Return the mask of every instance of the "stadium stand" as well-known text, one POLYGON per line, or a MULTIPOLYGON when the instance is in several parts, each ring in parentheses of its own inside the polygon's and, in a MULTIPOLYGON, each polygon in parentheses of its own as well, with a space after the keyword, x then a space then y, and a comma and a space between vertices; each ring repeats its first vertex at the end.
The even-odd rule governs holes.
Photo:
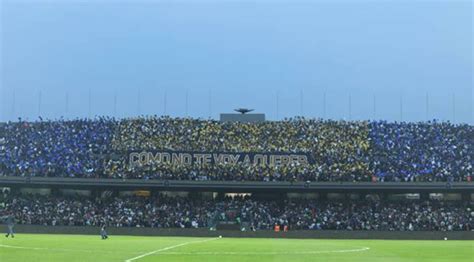
POLYGON ((104 117, 91 120, 82 119, 65 121, 10 122, 0 126, 0 176, 102 178, 180 180, 255 181, 330 181, 365 182, 371 181, 386 182, 459 182, 472 180, 474 160, 474 127, 466 124, 453 124, 446 122, 400 123, 353 121, 341 121, 295 118, 277 122, 247 123, 234 123, 188 118, 146 117, 119 120, 104 117), (209 152, 250 152, 257 153, 280 152, 308 154, 314 161, 306 165, 296 162, 286 165, 256 165, 243 162, 208 165, 198 164, 178 164, 162 163, 158 165, 129 167, 127 163, 127 151, 152 150, 209 152))
POLYGON ((52 226, 96 226, 107 225, 111 227, 195 228, 213 228, 220 221, 237 224, 244 230, 260 230, 271 229, 276 225, 283 227, 288 226, 290 230, 328 230, 401 231, 467 231, 474 230, 474 208, 468 201, 457 201, 453 202, 432 200, 424 201, 377 201, 368 199, 357 201, 325 201, 296 199, 264 200, 245 197, 228 197, 220 199, 206 200, 187 197, 168 197, 160 194, 150 197, 126 196, 120 197, 98 198, 79 196, 43 196, 35 195, 3 194, 0 200, 3 212, 13 212, 19 224, 47 225, 52 226))

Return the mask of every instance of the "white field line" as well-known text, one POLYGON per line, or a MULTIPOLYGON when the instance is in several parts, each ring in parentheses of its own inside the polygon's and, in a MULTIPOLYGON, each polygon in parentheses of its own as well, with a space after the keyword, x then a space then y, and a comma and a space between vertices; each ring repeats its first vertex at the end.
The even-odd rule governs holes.
POLYGON ((211 241, 219 239, 220 238, 210 238, 212 239, 208 239, 196 241, 192 241, 186 242, 179 244, 163 248, 152 251, 135 257, 125 260, 125 262, 131 262, 142 258, 147 256, 155 254, 161 252, 176 248, 183 246, 190 245, 188 244, 202 243, 211 241))
POLYGON ((88 250, 74 249, 55 248, 37 247, 28 247, 16 246, 0 244, 0 247, 16 249, 38 250, 58 251, 71 252, 75 252, 94 253, 117 253, 136 254, 140 252, 122 252, 101 250, 101 251, 88 250))
MULTIPOLYGON (((362 247, 353 249, 335 250, 306 251, 292 251, 286 252, 282 251, 272 252, 244 252, 246 251, 238 252, 229 252, 225 251, 219 252, 163 252, 171 249, 190 244, 197 243, 205 242, 217 239, 218 238, 214 238, 205 240, 193 241, 184 243, 173 246, 167 247, 157 250, 126 260, 126 262, 130 262, 146 256, 158 253, 162 255, 301 255, 310 254, 333 253, 340 253, 361 252, 370 250, 370 247, 362 247)), ((17 249, 36 250, 60 251, 71 252, 99 253, 125 253, 125 252, 109 251, 98 251, 88 250, 68 249, 56 248, 34 247, 25 247, 8 245, 0 244, 0 247, 17 249)), ((126 253, 131 254, 138 253, 136 252, 126 252, 126 253)))
POLYGON ((362 247, 355 249, 333 250, 308 251, 300 251, 286 252, 282 251, 272 252, 264 252, 266 251, 260 252, 225 252, 227 251, 219 252, 163 252, 159 254, 164 255, 301 255, 310 254, 333 253, 342 253, 357 252, 361 252, 370 250, 370 247, 362 247))

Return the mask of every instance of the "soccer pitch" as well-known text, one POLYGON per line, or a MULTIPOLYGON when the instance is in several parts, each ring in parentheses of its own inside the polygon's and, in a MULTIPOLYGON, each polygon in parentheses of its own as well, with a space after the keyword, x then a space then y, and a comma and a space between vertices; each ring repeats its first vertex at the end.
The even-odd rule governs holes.
POLYGON ((376 261, 473 261, 474 255, 474 241, 435 241, 337 240, 291 239, 228 238, 157 237, 116 236, 112 236, 107 240, 101 240, 99 236, 81 235, 59 235, 19 234, 13 239, 0 237, 0 261, 5 262, 16 261, 112 261, 131 262, 138 261, 142 262, 157 261, 214 261, 218 262, 233 261, 349 261, 361 261, 365 262, 376 261))

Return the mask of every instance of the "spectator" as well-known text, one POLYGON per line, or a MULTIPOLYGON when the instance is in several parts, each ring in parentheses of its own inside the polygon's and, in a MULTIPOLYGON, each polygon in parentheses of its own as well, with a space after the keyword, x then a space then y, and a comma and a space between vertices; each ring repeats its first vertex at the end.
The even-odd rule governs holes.
POLYGON ((92 120, 20 122, 0 125, 0 175, 20 176, 69 177, 137 179, 190 180, 273 181, 330 181, 367 182, 372 181, 385 182, 440 181, 451 182, 472 180, 474 160, 474 127, 466 124, 454 125, 447 122, 400 123, 353 121, 339 121, 298 118, 258 123, 232 123, 198 119, 159 117, 140 117, 142 118, 116 120, 112 118, 99 118, 92 120), (211 152, 296 152, 310 154, 315 162, 309 165, 264 166, 241 163, 234 164, 196 165, 176 165, 166 164, 129 168, 121 157, 129 150, 165 150, 211 152))
POLYGON ((310 200, 291 200, 271 201, 237 197, 218 200, 207 200, 159 195, 150 198, 129 196, 104 199, 78 196, 62 197, 22 195, 4 195, 0 200, 0 206, 5 206, 0 211, 0 216, 12 211, 18 224, 89 226, 101 226, 106 224, 111 227, 195 228, 210 227, 220 221, 229 221, 249 224, 254 230, 272 229, 274 225, 287 226, 292 230, 368 230, 405 231, 474 231, 474 206, 472 202, 415 201, 393 202, 381 202, 372 200, 337 202, 310 200))

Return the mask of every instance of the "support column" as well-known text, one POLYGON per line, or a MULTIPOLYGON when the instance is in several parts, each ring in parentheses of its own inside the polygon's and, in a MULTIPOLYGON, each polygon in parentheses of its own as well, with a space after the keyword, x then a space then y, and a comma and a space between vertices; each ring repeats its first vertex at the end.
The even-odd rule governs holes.
POLYGON ((421 193, 420 194, 420 200, 425 201, 429 200, 429 195, 430 193, 423 192, 421 193))

